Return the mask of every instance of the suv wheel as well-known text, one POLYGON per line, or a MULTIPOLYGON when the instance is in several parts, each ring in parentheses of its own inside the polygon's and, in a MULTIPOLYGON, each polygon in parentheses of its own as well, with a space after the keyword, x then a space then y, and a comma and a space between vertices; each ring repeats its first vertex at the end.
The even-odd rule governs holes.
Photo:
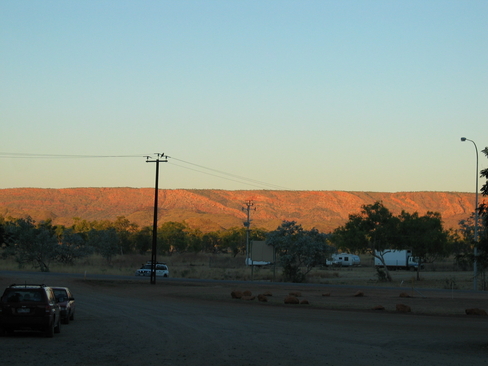
POLYGON ((60 328, 60 322, 59 318, 57 324, 54 328, 54 333, 60 333, 61 329, 60 328))
POLYGON ((45 332, 45 336, 49 338, 52 338, 54 335, 54 322, 48 326, 45 332))

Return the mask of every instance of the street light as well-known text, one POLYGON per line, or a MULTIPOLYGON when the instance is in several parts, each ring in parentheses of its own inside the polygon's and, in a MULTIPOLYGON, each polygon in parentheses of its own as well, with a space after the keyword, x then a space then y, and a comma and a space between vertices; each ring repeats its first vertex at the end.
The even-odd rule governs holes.
POLYGON ((478 231, 478 177, 478 151, 476 143, 472 140, 468 139, 465 137, 461 137, 462 142, 468 141, 472 142, 475 148, 476 156, 476 180, 475 203, 475 216, 474 239, 475 244, 474 248, 474 290, 477 290, 477 253, 478 231))

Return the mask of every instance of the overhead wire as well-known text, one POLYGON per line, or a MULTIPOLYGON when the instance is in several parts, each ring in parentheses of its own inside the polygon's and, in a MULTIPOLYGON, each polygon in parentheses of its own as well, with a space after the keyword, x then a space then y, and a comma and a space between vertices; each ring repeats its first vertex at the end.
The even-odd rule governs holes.
POLYGON ((21 153, 10 153, 0 152, 0 158, 47 158, 52 159, 63 158, 122 158, 135 157, 140 158, 142 154, 134 155, 87 155, 65 154, 43 154, 21 153))
MULTIPOLYGON (((165 156, 172 165, 185 169, 226 180, 249 185, 264 189, 288 189, 281 186, 234 174, 211 168, 205 166, 169 156, 165 156), (199 168, 198 169, 174 163, 171 160, 177 161, 184 164, 199 168), (207 170, 210 172, 200 170, 200 169, 207 170)), ((153 154, 118 155, 89 155, 67 154, 44 154, 22 153, 16 153, 0 152, 0 158, 41 159, 76 159, 99 158, 136 158, 153 156, 153 154)))
POLYGON ((244 183, 259 187, 266 186, 275 189, 287 189, 287 188, 261 181, 255 179, 249 178, 234 174, 225 172, 193 163, 179 159, 170 156, 166 156, 171 159, 200 168, 204 169, 231 177, 232 178, 226 178, 213 174, 204 172, 194 169, 187 167, 181 166, 176 164, 172 164, 178 166, 205 174, 236 182, 243 183, 242 181, 246 181, 244 183))

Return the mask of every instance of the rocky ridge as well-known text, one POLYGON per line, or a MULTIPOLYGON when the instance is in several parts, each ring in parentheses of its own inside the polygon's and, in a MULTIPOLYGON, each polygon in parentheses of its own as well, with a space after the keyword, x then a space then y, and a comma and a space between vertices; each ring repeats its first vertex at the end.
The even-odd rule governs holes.
MULTIPOLYGON (((459 221, 468 217, 473 210, 475 197, 474 193, 451 192, 402 192, 392 193, 370 192, 253 190, 240 190, 234 191, 220 190, 176 189, 172 190, 160 189, 159 194, 159 222, 171 221, 186 222, 192 227, 199 227, 203 232, 242 226, 247 214, 242 210, 247 200, 252 200, 254 204, 251 214, 252 226, 273 230, 284 220, 294 220, 306 228, 315 227, 324 232, 328 232, 346 222, 350 214, 358 213, 362 205, 380 201, 396 215, 402 211, 417 212, 422 215, 429 211, 441 213, 446 228, 457 228, 459 221)), ((14 188, 12 189, 0 189, 0 215, 15 217, 31 216, 36 221, 50 219, 56 224, 71 225, 76 217, 90 221, 97 220, 114 220, 121 215, 140 226, 151 226, 153 218, 154 189, 148 188, 70 188, 60 189, 14 188)))

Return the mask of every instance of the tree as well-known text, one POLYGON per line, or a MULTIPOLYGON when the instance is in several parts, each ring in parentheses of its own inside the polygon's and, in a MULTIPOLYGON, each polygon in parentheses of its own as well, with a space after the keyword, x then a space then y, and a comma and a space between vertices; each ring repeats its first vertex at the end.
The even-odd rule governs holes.
POLYGON ((6 222, 4 217, 0 215, 0 250, 6 243, 5 228, 6 222))
POLYGON ((136 251, 140 254, 145 254, 151 250, 152 246, 152 227, 146 226, 131 235, 131 239, 132 245, 136 251))
POLYGON ((138 225, 129 221, 125 216, 118 216, 116 220, 113 224, 113 228, 117 231, 117 235, 119 239, 119 245, 121 254, 133 252, 135 251, 135 247, 133 242, 131 239, 132 235, 138 231, 138 225))
POLYGON ((56 261, 60 263, 73 265, 76 259, 83 258, 93 253, 93 248, 87 245, 81 234, 75 232, 71 229, 65 229, 58 237, 58 244, 56 256, 56 261))
POLYGON ((183 223, 169 221, 162 224, 158 230, 158 241, 160 242, 161 248, 163 251, 171 253, 176 252, 183 252, 187 249, 188 243, 188 237, 187 232, 188 228, 187 224, 183 223))
MULTIPOLYGON (((481 170, 480 175, 482 177, 486 178, 487 180, 484 184, 481 189, 481 192, 483 196, 488 196, 488 168, 481 170)), ((488 147, 485 147, 482 151, 488 159, 488 147)), ((486 206, 485 203, 484 206, 486 206)), ((485 214, 487 213, 485 212, 484 212, 485 214)))
POLYGON ((419 216, 417 212, 412 214, 402 211, 399 217, 399 229, 400 233, 399 238, 399 244, 401 248, 406 248, 411 249, 418 260, 417 280, 420 280, 421 263, 432 262, 439 257, 446 256, 449 240, 448 232, 443 229, 441 216, 439 213, 429 212, 423 216, 419 216))
POLYGON ((109 264, 113 257, 119 254, 119 241, 116 230, 113 228, 109 228, 111 229, 101 230, 93 229, 88 232, 88 240, 87 244, 95 249, 95 251, 101 255, 109 264))
POLYGON ((273 246, 278 256, 280 264, 282 265, 284 278, 293 282, 303 282, 310 271, 316 266, 324 263, 331 252, 331 248, 327 243, 327 235, 319 232, 314 228, 309 231, 303 229, 300 225, 293 221, 284 221, 275 231, 269 232, 265 240, 268 244, 273 246), (305 267, 305 273, 301 272, 301 267, 305 267))
POLYGON ((219 232, 208 232, 210 233, 205 233, 201 235, 201 249, 205 252, 211 253, 215 253, 222 249, 222 237, 219 232))
POLYGON ((49 263, 57 257, 58 241, 54 232, 54 229, 49 222, 36 226, 34 221, 30 217, 26 219, 19 219, 15 221, 7 223, 5 229, 8 242, 4 252, 5 256, 14 256, 21 269, 24 265, 29 264, 43 272, 49 272, 49 263))
MULTIPOLYGON (((432 261, 439 256, 446 255, 449 242, 449 233, 443 229, 440 213, 429 212, 422 217, 416 212, 412 214, 403 211, 400 215, 394 216, 380 201, 373 204, 362 206, 361 213, 350 215, 347 223, 334 231, 331 240, 338 248, 352 252, 367 253, 380 260, 385 271, 385 279, 391 282, 391 276, 383 256, 391 249, 411 249, 416 257, 419 258, 419 271, 422 262, 432 261)), ((418 271, 416 279, 421 279, 418 271)), ((378 272, 380 276, 384 273, 378 272)))
POLYGON ((365 253, 379 259, 383 264, 385 278, 388 282, 392 280, 391 276, 385 264, 385 260, 383 254, 389 249, 393 249, 397 247, 399 231, 398 230, 399 219, 395 217, 381 202, 378 201, 373 204, 367 205, 363 205, 359 214, 353 214, 349 215, 349 222, 333 231, 330 241, 335 244, 337 248, 353 253, 365 253))
POLYGON ((486 203, 482 203, 479 208, 479 211, 481 219, 481 225, 478 231, 478 244, 477 242, 478 254, 476 259, 477 261, 477 269, 479 274, 481 274, 483 281, 483 290, 485 290, 487 286, 486 283, 486 274, 488 267, 488 206, 486 203))
MULTIPOLYGON (((476 243, 478 250, 478 255, 476 259, 477 260, 478 270, 483 276, 483 290, 486 286, 486 271, 488 268, 488 204, 486 201, 481 203, 477 209, 479 214, 480 219, 480 223, 478 233, 478 243, 476 243)), ((488 168, 481 170, 480 176, 487 179, 483 185, 481 189, 482 196, 487 197, 488 195, 488 168)), ((485 147, 482 151, 488 159, 488 147, 485 147)))
POLYGON ((222 245, 223 249, 230 248, 235 258, 239 253, 245 253, 246 249, 246 227, 233 227, 221 233, 222 245))

